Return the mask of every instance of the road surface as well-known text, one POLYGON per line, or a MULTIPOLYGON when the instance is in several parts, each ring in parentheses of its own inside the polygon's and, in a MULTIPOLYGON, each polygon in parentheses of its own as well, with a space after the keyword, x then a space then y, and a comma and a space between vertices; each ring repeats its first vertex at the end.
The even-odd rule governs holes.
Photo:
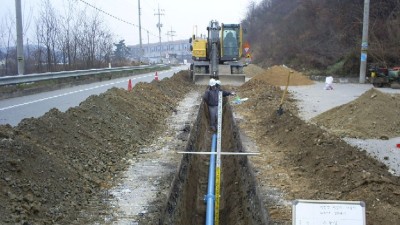
MULTIPOLYGON (((77 106, 88 97, 92 95, 97 95, 102 93, 113 87, 128 89, 128 80, 131 79, 133 87, 137 82, 150 82, 154 79, 155 73, 153 72, 144 74, 136 75, 128 77, 99 82, 71 87, 53 91, 46 92, 20 97, 2 100, 0 102, 0 124, 8 124, 15 126, 23 119, 33 117, 37 118, 43 115, 51 109, 56 108, 63 112, 67 110, 71 107, 77 106)), ((188 69, 188 65, 183 65, 178 67, 173 67, 169 70, 157 72, 160 80, 166 77, 170 77, 177 72, 188 69)))

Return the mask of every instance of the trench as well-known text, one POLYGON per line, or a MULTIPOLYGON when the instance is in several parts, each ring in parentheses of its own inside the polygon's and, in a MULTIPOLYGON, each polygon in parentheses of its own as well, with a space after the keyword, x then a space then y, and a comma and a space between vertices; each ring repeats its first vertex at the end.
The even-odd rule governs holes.
MULTIPOLYGON (((262 201, 258 193, 255 178, 252 167, 248 160, 247 156, 229 156, 223 155, 221 159, 222 164, 221 169, 221 195, 220 199, 219 224, 234 224, 239 225, 268 224, 268 218, 266 210, 262 205, 262 201)), ((158 224, 188 225, 186 224, 196 225, 205 224, 206 210, 206 204, 204 200, 207 190, 210 155, 202 155, 184 154, 180 163, 178 172, 175 175, 167 202, 162 216, 158 224)), ((204 105, 205 104, 201 104, 197 118, 191 130, 189 139, 185 151, 194 152, 194 151, 205 152, 209 152, 211 148, 211 142, 212 134, 209 130, 208 120, 208 112, 204 105)), ((237 152, 246 152, 242 144, 239 130, 235 123, 231 107, 229 104, 224 104, 223 109, 222 132, 222 151, 237 152)))

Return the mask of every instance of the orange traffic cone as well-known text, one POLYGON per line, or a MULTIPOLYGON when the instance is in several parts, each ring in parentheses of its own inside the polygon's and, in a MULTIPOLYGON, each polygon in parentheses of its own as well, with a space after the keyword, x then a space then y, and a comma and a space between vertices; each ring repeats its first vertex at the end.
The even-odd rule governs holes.
POLYGON ((158 81, 159 80, 158 76, 157 71, 156 71, 154 80, 158 81))
POLYGON ((128 91, 132 91, 132 84, 131 79, 129 79, 128 84, 128 91))

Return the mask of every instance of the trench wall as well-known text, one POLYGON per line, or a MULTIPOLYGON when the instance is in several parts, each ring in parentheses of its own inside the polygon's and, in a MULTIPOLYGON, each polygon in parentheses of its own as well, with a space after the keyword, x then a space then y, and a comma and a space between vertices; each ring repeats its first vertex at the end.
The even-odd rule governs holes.
MULTIPOLYGON (((222 156, 221 179, 220 218, 220 224, 250 225, 261 224, 268 224, 268 218, 266 210, 262 206, 262 202, 258 194, 257 187, 253 170, 246 156, 222 156)), ((207 193, 207 187, 209 163, 210 155, 193 155, 187 154, 182 156, 181 162, 172 184, 168 200, 162 217, 159 224, 163 224, 185 225, 189 224, 196 225, 205 224, 206 206, 204 197, 207 193)), ((187 146, 185 151, 196 151, 209 152, 211 148, 211 138, 212 134, 209 130, 208 108, 202 103, 195 123, 192 128, 187 146)), ((222 151, 228 152, 240 152, 244 151, 240 137, 240 133, 235 123, 230 104, 224 104, 223 108, 222 151)))

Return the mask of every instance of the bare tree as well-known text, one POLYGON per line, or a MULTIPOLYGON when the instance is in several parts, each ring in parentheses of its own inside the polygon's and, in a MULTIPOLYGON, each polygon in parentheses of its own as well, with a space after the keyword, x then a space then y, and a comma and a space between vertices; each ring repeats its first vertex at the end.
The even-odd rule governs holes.
POLYGON ((97 67, 104 66, 104 55, 111 55, 112 43, 112 34, 103 27, 103 21, 96 12, 89 17, 86 17, 83 21, 82 32, 80 42, 81 53, 82 59, 86 67, 97 67))
POLYGON ((45 47, 46 67, 48 71, 55 71, 57 62, 56 47, 59 29, 58 24, 58 20, 56 16, 56 13, 54 9, 49 0, 46 0, 42 2, 41 12, 37 21, 37 31, 36 29, 38 40, 39 46, 36 47, 41 49, 41 45, 45 47))
POLYGON ((68 0, 63 12, 57 12, 51 4, 51 0, 43 0, 41 10, 36 22, 36 29, 35 36, 37 45, 33 53, 38 71, 48 71, 82 69, 101 67, 107 66, 112 52, 113 37, 111 33, 104 25, 103 19, 99 16, 98 12, 88 12, 88 8, 78 9, 74 6, 75 1, 68 0))
POLYGON ((15 18, 10 14, 12 13, 9 13, 3 17, 1 23, 1 31, 0 40, 1 42, 0 47, 4 49, 3 57, 4 63, 4 67, 3 71, 1 75, 6 75, 15 74, 17 73, 16 66, 16 50, 15 45, 16 41, 15 28, 15 18), (15 56, 15 58, 11 57, 15 56))

